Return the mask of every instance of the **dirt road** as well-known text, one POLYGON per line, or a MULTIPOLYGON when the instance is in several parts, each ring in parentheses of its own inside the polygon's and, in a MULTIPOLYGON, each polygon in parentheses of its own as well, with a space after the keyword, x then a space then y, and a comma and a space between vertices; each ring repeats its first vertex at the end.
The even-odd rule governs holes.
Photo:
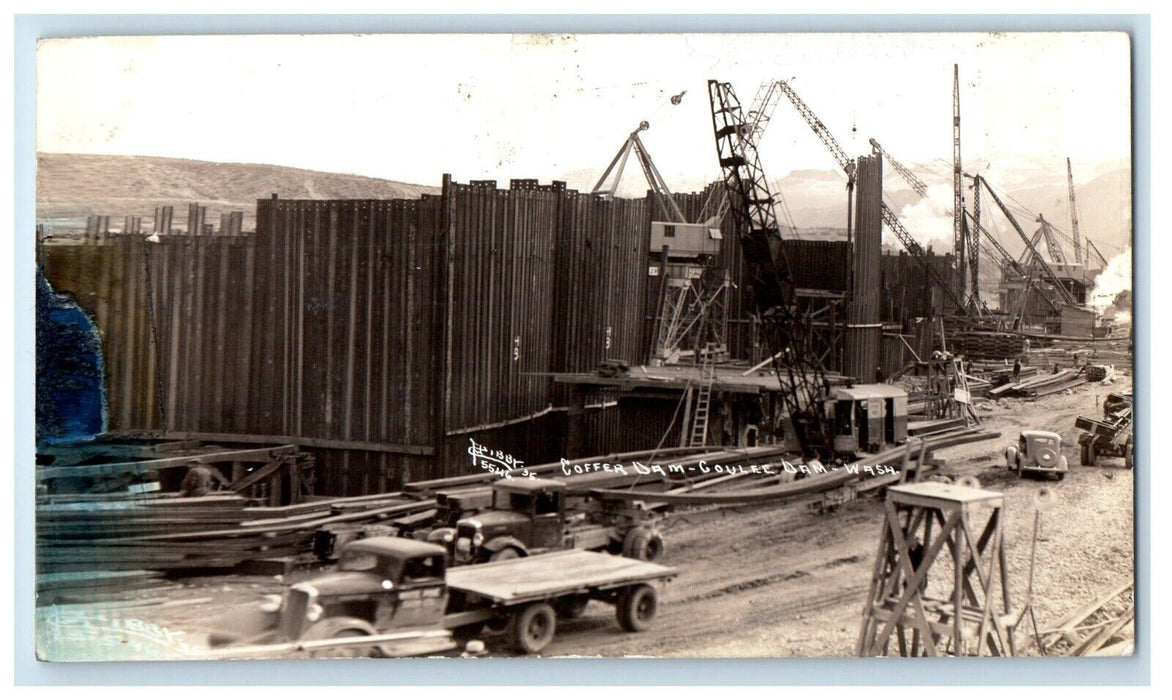
MULTIPOLYGON (((581 619, 561 622, 555 641, 546 649, 546 656, 797 657, 852 656, 881 527, 881 502, 872 496, 843 505, 833 514, 820 514, 804 502, 766 508, 728 509, 718 513, 681 514, 668 526, 666 563, 679 567, 681 574, 670 586, 655 626, 642 634, 625 634, 616 625, 612 608, 593 602, 581 619)), ((1004 544, 1008 554, 1014 604, 1021 604, 1027 576, 1035 494, 1043 485, 1057 493, 1057 502, 1045 511, 1036 572, 1035 610, 1041 627, 1056 621, 1133 571, 1133 477, 1120 460, 1102 460, 1097 468, 1078 466, 1076 415, 1097 415, 1106 393, 1129 389, 1125 384, 1111 386, 1089 385, 1034 401, 1010 400, 1009 405, 980 413, 985 427, 1003 432, 1000 439, 955 447, 937 453, 949 461, 941 472, 955 477, 976 476, 985 488, 1005 493, 1007 514, 1004 544), (1004 469, 1003 449, 1025 428, 1044 428, 1062 433, 1071 472, 1063 482, 1021 479, 1004 469)), ((168 594, 167 605, 138 608, 134 614, 198 647, 208 621, 237 605, 281 590, 284 582, 268 577, 233 576, 189 580, 168 594)), ((491 653, 505 656, 502 637, 486 637, 491 653)))
MULTIPOLYGON (((688 657, 853 656, 882 522, 881 502, 871 498, 846 504, 832 514, 821 515, 803 504, 739 513, 693 525, 681 521, 668 533, 668 563, 681 568, 654 629, 636 636, 618 633, 610 609, 594 602, 583 619, 563 623, 549 655, 642 655, 688 657)), ((1133 478, 1120 460, 1103 459, 1096 468, 1078 466, 1076 415, 1098 415, 1103 397, 1126 386, 1085 385, 1070 392, 1032 401, 1010 400, 1010 406, 980 413, 985 427, 1002 432, 1002 439, 960 446, 938 453, 949 461, 942 474, 978 477, 983 487, 1005 493, 1007 516, 1004 544, 1008 554, 1012 595, 1016 606, 1025 595, 1033 521, 1033 498, 1041 486, 1054 490, 1058 501, 1044 512, 1035 573, 1035 611, 1040 625, 1056 621, 1133 571, 1133 478), (1062 433, 1071 472, 1063 482, 1022 479, 1004 469, 1003 450, 1023 428, 1045 428, 1062 433)))

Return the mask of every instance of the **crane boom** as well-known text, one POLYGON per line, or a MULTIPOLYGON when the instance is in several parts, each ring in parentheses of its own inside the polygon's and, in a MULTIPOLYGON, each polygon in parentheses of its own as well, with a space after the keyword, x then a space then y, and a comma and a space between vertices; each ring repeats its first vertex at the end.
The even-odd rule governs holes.
POLYGON ((1065 264, 1065 256, 1054 232, 1049 222, 1045 220, 1043 215, 1039 213, 1036 221, 1041 224, 1047 247, 1052 261, 1059 264, 1065 264))
POLYGON ((792 423, 804 457, 814 456, 831 457, 833 446, 824 411, 822 390, 827 382, 819 354, 813 344, 812 328, 807 317, 799 311, 794 279, 784 249, 769 187, 753 139, 745 138, 746 120, 731 84, 710 80, 708 85, 717 153, 746 267, 746 276, 751 287, 767 350, 771 354, 780 386, 779 393, 792 423), (788 382, 781 378, 784 371, 788 382))
POLYGON ((927 185, 909 169, 899 162, 873 138, 868 141, 878 154, 880 154, 912 188, 920 197, 926 196, 927 185))
POLYGON ((1004 203, 988 183, 986 179, 978 176, 978 180, 982 183, 994 201, 1033 254, 1035 264, 1042 268, 1048 281, 1055 286, 1065 303, 1072 306, 1077 306, 1076 302, 1072 295, 1061 282, 1051 267, 1040 254, 1034 245, 1026 235, 1020 225, 1004 203))
MULTIPOLYGON (((920 263, 929 279, 944 292, 961 313, 970 308, 956 296, 950 283, 944 281, 928 261, 925 251, 914 238, 885 202, 880 204, 882 219, 907 251, 920 263)), ((776 82, 780 89, 831 153, 848 178, 853 180, 855 168, 854 164, 828 129, 807 105, 786 82, 780 80, 776 82)))
MULTIPOLYGON (((1101 261, 1105 268, 1109 263, 1108 261, 1099 250, 1088 237, 1087 240, 1087 244, 1089 249, 1093 249, 1094 251, 1101 261)), ((1088 255, 1088 261, 1089 259, 1089 253, 1088 255)))
POLYGON ((1079 225, 1077 211, 1074 186, 1070 159, 1068 156, 1066 160, 1068 180, 1068 195, 1072 230, 1074 253, 1076 263, 1082 263, 1085 259, 1081 251, 1079 225))

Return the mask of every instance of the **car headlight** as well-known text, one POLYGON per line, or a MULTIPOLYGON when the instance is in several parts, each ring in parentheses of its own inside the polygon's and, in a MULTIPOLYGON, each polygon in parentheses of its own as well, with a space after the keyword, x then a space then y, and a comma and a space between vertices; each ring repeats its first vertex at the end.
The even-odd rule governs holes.
POLYGON ((451 543, 455 539, 455 535, 454 531, 449 530, 444 532, 442 539, 444 543, 451 543))
POLYGON ((483 544, 484 540, 484 534, 478 531, 473 536, 471 540, 473 545, 474 546, 478 547, 483 544))
POLYGON ((265 595, 260 605, 261 611, 268 613, 279 611, 283 604, 283 596, 276 594, 265 595))
POLYGON ((321 605, 314 603, 307 608, 306 619, 311 622, 315 622, 322 618, 324 611, 321 605))

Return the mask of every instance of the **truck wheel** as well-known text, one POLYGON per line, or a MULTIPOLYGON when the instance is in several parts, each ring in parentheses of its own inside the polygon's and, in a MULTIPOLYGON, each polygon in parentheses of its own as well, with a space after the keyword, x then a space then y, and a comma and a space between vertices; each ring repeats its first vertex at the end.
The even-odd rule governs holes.
POLYGON ((1090 457, 1089 450, 1089 442, 1084 441, 1080 443, 1080 463, 1084 466, 1093 466, 1093 464, 1089 457, 1090 457))
POLYGON ((499 561, 519 558, 524 555, 513 547, 506 547, 488 556, 488 561, 499 561))
POLYGON ((650 626, 656 616, 658 604, 658 595, 654 588, 646 584, 642 584, 625 590, 620 594, 616 607, 616 614, 619 625, 627 632, 638 632, 644 630, 650 626))
POLYGON ((546 603, 536 603, 528 606, 514 615, 509 628, 509 641, 514 648, 527 654, 538 653, 548 645, 554 636, 556 628, 556 615, 553 607, 546 603))
MULTIPOLYGON (((351 637, 362 637, 376 634, 375 630, 366 622, 357 618, 335 617, 322 620, 310 627, 302 637, 302 641, 313 641, 351 637)), ((317 658, 351 658, 377 656, 379 652, 375 646, 365 647, 355 645, 346 647, 333 647, 309 650, 309 656, 317 658)))
POLYGON ((624 544, 624 556, 645 561, 655 561, 662 557, 665 551, 665 544, 661 534, 657 531, 649 528, 640 527, 630 532, 627 537, 624 544))
POLYGON ((1097 466, 1097 460, 1098 458, 1096 446, 1094 441, 1089 441, 1086 446, 1087 454, 1085 463, 1089 466, 1097 466))
POLYGON ((1133 441, 1130 437, 1126 444, 1124 457, 1126 468, 1131 469, 1134 467, 1134 448, 1133 441))
POLYGON ((575 619, 582 616, 588 606, 590 599, 588 595, 572 595, 558 599, 555 603, 555 609, 559 617, 566 619, 575 619))

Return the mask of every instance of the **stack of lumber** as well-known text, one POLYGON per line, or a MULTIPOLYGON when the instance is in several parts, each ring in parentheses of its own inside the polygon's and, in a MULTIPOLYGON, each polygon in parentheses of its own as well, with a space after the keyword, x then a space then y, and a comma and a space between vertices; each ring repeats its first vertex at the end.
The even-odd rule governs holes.
POLYGON ((956 333, 948 336, 948 345, 950 351, 970 359, 988 359, 997 360, 1012 359, 1022 354, 1024 350, 1024 339, 1018 334, 988 333, 956 333))
POLYGON ((394 493, 354 499, 341 499, 274 508, 244 508, 246 500, 234 495, 216 495, 199 498, 125 498, 121 500, 62 502, 59 498, 37 505, 37 551, 39 572, 147 570, 181 570, 233 567, 247 561, 295 556, 309 551, 317 528, 337 522, 372 522, 433 507, 434 501, 406 498, 394 493))
POLYGON ((1086 383, 1086 378, 1083 373, 1068 369, 1049 374, 1041 374, 1026 380, 1015 383, 1008 383, 989 390, 988 395, 994 398, 1000 398, 1009 396, 1035 398, 1060 392, 1086 383))
POLYGON ((246 518, 243 498, 231 495, 193 498, 123 498, 118 500, 65 502, 42 503, 37 506, 37 548, 40 571, 47 572, 90 570, 118 570, 223 567, 232 566, 260 552, 287 544, 260 537, 235 537, 246 518))
POLYGON ((1087 347, 1070 348, 1056 347, 1041 349, 1033 349, 1028 352, 1028 362, 1032 365, 1036 365, 1044 369, 1056 366, 1060 368, 1069 368, 1078 367, 1087 363, 1092 351, 1087 347))

